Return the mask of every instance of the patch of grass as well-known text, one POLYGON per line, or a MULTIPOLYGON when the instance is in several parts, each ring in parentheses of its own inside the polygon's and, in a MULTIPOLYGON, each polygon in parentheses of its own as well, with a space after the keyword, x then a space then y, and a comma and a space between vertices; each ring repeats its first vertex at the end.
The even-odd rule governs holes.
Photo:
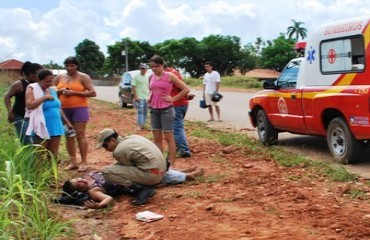
POLYGON ((221 174, 212 174, 214 175, 209 175, 201 176, 196 178, 197 182, 202 183, 208 183, 217 182, 221 179, 225 177, 225 175, 221 174))
MULTIPOLYGON (((263 83, 263 81, 259 81, 258 79, 246 77, 244 76, 223 76, 225 77, 221 77, 222 87, 226 87, 244 89, 262 89, 263 83)), ((188 86, 195 87, 199 87, 203 85, 203 80, 198 78, 186 78, 185 81, 188 86)))
POLYGON ((363 191, 359 189, 352 189, 350 190, 349 190, 348 194, 350 198, 355 199, 366 199, 367 201, 368 197, 367 194, 363 191))
POLYGON ((186 194, 182 195, 187 198, 192 198, 196 199, 204 195, 202 193, 197 191, 192 191, 194 192, 187 192, 186 194))
POLYGON ((220 156, 216 156, 212 158, 211 157, 211 162, 218 163, 224 163, 225 162, 225 158, 224 158, 220 156))
POLYGON ((336 167, 332 166, 330 166, 327 164, 320 164, 321 166, 322 171, 333 180, 335 181, 344 182, 354 181, 358 179, 359 178, 355 175, 348 172, 344 167, 340 166, 336 167))
POLYGON ((283 166, 288 167, 298 166, 302 164, 309 164, 310 161, 305 158, 301 156, 298 156, 294 154, 288 153, 282 150, 277 147, 272 147, 271 150, 271 155, 279 164, 283 166))

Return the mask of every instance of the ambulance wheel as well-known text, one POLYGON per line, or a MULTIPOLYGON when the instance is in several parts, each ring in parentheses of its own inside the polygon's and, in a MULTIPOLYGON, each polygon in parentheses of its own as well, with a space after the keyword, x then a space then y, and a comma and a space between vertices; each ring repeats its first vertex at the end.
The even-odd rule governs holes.
POLYGON ((331 153, 334 157, 336 161, 343 164, 348 164, 353 163, 357 160, 358 155, 363 149, 359 141, 354 138, 345 120, 341 117, 337 117, 332 120, 329 124, 327 132, 327 141, 328 147, 331 153))
POLYGON ((273 126, 267 117, 264 111, 261 109, 262 110, 258 110, 256 119, 258 136, 260 141, 262 144, 267 146, 276 144, 278 140, 278 132, 273 126))

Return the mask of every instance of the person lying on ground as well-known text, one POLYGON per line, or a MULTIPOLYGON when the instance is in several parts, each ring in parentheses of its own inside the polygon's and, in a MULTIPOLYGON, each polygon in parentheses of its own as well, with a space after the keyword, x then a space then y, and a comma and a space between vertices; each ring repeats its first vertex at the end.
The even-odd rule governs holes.
POLYGON ((141 205, 147 203, 149 198, 155 194, 155 190, 152 186, 160 183, 163 178, 167 168, 166 161, 158 147, 152 142, 144 137, 137 135, 121 136, 114 130, 110 128, 106 128, 99 133, 97 137, 98 143, 95 148, 105 147, 105 150, 113 153, 113 158, 118 162, 102 169, 101 174, 97 175, 90 175, 72 182, 72 185, 80 185, 86 191, 88 191, 93 201, 88 202, 84 204, 91 208, 97 208, 104 207, 113 201, 112 197, 104 193, 103 189, 103 185, 106 181, 113 184, 121 185, 129 192, 135 193, 136 199, 132 201, 132 205, 141 205))
MULTIPOLYGON (((137 201, 143 201, 149 196, 143 194, 136 196, 137 195, 133 189, 127 188, 121 185, 117 184, 111 183, 105 180, 103 174, 97 171, 95 171, 87 174, 81 178, 76 178, 66 181, 63 186, 63 191, 67 194, 72 196, 75 191, 87 193, 91 199, 83 203, 87 208, 103 208, 113 203, 113 198, 122 195, 126 195, 135 196, 140 200, 137 201)), ((204 170, 202 169, 197 170, 196 167, 186 169, 182 170, 174 170, 172 169, 166 172, 166 173, 160 184, 163 185, 177 184, 185 182, 187 180, 195 180, 195 178, 204 175, 204 170)))

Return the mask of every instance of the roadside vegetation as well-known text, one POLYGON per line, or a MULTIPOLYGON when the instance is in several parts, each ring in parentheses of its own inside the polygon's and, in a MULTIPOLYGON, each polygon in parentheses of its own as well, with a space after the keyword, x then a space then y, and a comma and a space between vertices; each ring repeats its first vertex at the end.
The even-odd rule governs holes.
MULTIPOLYGON (((52 193, 51 186, 56 186, 58 176, 57 165, 55 161, 49 161, 44 158, 46 154, 43 150, 32 147, 22 147, 19 141, 16 137, 14 129, 12 125, 8 124, 6 116, 7 116, 3 102, 0 106, 1 117, 0 122, 2 127, 0 131, 0 232, 0 239, 53 239, 68 234, 69 230, 69 223, 60 219, 59 216, 49 209, 50 198, 52 193)), ((7 86, 0 83, 0 96, 3 96, 7 86)))
MULTIPOLYGON (((234 88, 241 89, 262 89, 263 85, 263 81, 253 78, 242 76, 223 76, 225 77, 221 77, 222 87, 234 88)), ((186 78, 185 81, 188 86, 195 87, 199 87, 203 86, 203 80, 199 78, 186 78)))

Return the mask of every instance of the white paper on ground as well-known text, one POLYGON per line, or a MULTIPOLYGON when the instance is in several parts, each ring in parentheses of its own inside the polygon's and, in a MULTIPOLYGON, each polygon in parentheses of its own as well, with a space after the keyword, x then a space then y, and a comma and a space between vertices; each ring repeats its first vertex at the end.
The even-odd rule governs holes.
POLYGON ((136 215, 136 219, 142 221, 146 222, 150 222, 158 220, 163 218, 163 215, 158 214, 150 211, 145 211, 141 212, 138 212, 136 215))

